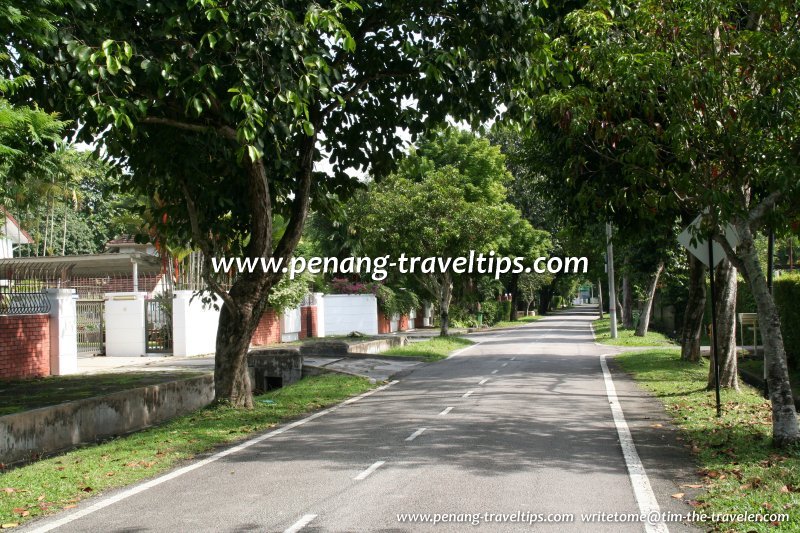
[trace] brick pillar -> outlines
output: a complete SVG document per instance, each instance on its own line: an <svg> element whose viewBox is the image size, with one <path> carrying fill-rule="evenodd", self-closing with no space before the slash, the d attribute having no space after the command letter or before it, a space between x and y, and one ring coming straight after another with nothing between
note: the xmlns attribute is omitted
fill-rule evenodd
<svg viewBox="0 0 800 533"><path fill-rule="evenodd" d="M382 312L378 309L378 334L386 334L391 333L391 326L390 319Z"/></svg>
<svg viewBox="0 0 800 533"><path fill-rule="evenodd" d="M318 336L317 319L317 306L305 306L301 308L301 330L299 334L300 339L316 337Z"/></svg>

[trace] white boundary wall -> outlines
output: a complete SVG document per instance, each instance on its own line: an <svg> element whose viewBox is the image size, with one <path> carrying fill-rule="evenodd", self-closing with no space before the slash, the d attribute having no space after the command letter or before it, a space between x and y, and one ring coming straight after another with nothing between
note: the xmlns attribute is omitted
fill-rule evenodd
<svg viewBox="0 0 800 533"><path fill-rule="evenodd" d="M146 354L145 331L145 304L146 292L119 292L105 294L105 313L106 356L137 357Z"/></svg>
<svg viewBox="0 0 800 533"><path fill-rule="evenodd" d="M192 297L194 292L190 290L179 290L174 292L173 311L173 356L191 356L213 354L216 348L216 340L220 311L214 309L213 305L204 305L201 296ZM219 300L217 305L222 305Z"/></svg>
<svg viewBox="0 0 800 533"><path fill-rule="evenodd" d="M374 295L367 295L325 295L322 299L324 311L318 317L318 323L324 324L323 332L325 336L340 335L346 335L354 331L360 332L367 335L378 335L378 313L377 300Z"/></svg>

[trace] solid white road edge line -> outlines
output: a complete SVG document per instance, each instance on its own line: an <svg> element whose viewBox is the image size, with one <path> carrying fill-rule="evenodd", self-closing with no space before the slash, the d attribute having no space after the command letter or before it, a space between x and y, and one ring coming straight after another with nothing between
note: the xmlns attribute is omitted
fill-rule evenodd
<svg viewBox="0 0 800 533"><path fill-rule="evenodd" d="M385 461L377 461L369 467L354 478L353 479L358 481L363 480L385 463Z"/></svg>
<svg viewBox="0 0 800 533"><path fill-rule="evenodd" d="M626 421L620 404L616 394L616 390L606 362L606 354L599 356L608 399L632 486L637 503L641 513L647 517L660 514L660 509L644 467L637 452L631 433ZM645 532L650 533L668 533L667 525L660 519L653 524L645 523Z"/></svg>
<svg viewBox="0 0 800 533"><path fill-rule="evenodd" d="M414 440L426 430L428 428L420 428L414 432L408 437L404 440L408 442L409 442Z"/></svg>
<svg viewBox="0 0 800 533"><path fill-rule="evenodd" d="M307 525L317 517L314 513L305 515L288 529L284 530L284 533L296 533L303 529Z"/></svg>
<svg viewBox="0 0 800 533"><path fill-rule="evenodd" d="M440 412L438 416L444 416L448 414L454 408L452 407L453 406L445 408L443 411Z"/></svg>
<svg viewBox="0 0 800 533"><path fill-rule="evenodd" d="M236 453L268 439L279 435L313 420L335 411L339 408L353 403L380 391L384 390L399 382L395 380L389 383L326 409L317 412L307 417L224 450L204 459L178 469L99 501L85 508L54 521L44 524L34 529L29 533L44 533L65 525L142 492L214 462L229 455Z"/></svg>

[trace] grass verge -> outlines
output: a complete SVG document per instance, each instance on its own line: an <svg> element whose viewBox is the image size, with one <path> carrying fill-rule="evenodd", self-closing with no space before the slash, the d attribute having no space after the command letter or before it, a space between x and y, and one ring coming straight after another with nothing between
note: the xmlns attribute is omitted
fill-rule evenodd
<svg viewBox="0 0 800 533"><path fill-rule="evenodd" d="M739 368L758 377L763 376L763 360L759 355L759 358L751 357L740 359L738 363ZM800 398L800 369L789 369L789 377L795 399Z"/></svg>
<svg viewBox="0 0 800 533"><path fill-rule="evenodd" d="M451 352L469 345L473 344L473 342L463 338L452 336L446 337L436 337L426 341L414 342L405 346L398 346L381 353L381 355L387 356L408 357L421 357L427 362L432 362L446 358Z"/></svg>
<svg viewBox="0 0 800 533"><path fill-rule="evenodd" d="M366 378L334 374L304 378L298 383L255 397L255 409L245 411L220 406L210 407L176 419L166 424L98 445L93 445L0 474L0 525L7 527L44 514L74 507L80 500L100 491L133 483L154 476L199 453L206 452L217 446L239 440L251 433L268 429L284 421L339 402L351 396L365 392L373 387Z"/></svg>
<svg viewBox="0 0 800 533"><path fill-rule="evenodd" d="M655 331L650 331L643 337L638 337L634 335L634 330L618 327L618 336L615 340L611 338L610 329L610 319L605 318L596 320L592 323L596 337L596 342L608 345L623 346L673 346L676 344L663 334Z"/></svg>
<svg viewBox="0 0 800 533"><path fill-rule="evenodd" d="M200 372L152 372L134 372L85 375L60 376L5 382L0 382L0 416L61 403L114 393L120 391L202 375Z"/></svg>
<svg viewBox="0 0 800 533"><path fill-rule="evenodd" d="M722 397L724 415L716 419L714 393L705 390L709 362L689 363L681 361L679 351L662 349L618 355L615 360L643 386L661 400L677 426L682 430L682 439L696 457L705 490L693 504L700 513L786 513L790 518L780 522L748 522L717 524L719 531L800 531L800 449L776 450L771 445L771 407L757 391L745 385L740 393L723 390Z"/></svg>
<svg viewBox="0 0 800 533"><path fill-rule="evenodd" d="M513 327L520 326L540 320L543 316L538 315L534 316L527 316L518 318L516 321L502 321L498 322L491 326L492 329Z"/></svg>

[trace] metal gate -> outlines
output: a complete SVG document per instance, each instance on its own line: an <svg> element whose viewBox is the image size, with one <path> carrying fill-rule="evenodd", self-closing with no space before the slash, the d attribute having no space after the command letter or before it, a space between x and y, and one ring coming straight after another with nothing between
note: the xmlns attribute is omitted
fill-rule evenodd
<svg viewBox="0 0 800 533"><path fill-rule="evenodd" d="M76 303L77 319L78 353L105 354L105 334L104 311L104 300L80 299Z"/></svg>
<svg viewBox="0 0 800 533"><path fill-rule="evenodd" d="M164 297L150 299L145 299L145 306L146 340L146 351L149 353L168 353L172 352L173 343L172 334L172 318L171 299Z"/></svg>

